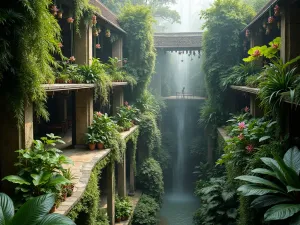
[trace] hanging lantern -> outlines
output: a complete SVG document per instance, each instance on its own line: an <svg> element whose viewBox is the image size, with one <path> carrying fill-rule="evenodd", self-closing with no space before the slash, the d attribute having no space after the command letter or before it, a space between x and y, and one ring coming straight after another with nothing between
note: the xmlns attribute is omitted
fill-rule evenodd
<svg viewBox="0 0 300 225"><path fill-rule="evenodd" d="M100 49L101 47L101 45L99 44L97 44L95 45L96 49Z"/></svg>
<svg viewBox="0 0 300 225"><path fill-rule="evenodd" d="M71 24L75 21L74 20L72 17L68 17L70 18L67 18L67 22Z"/></svg>
<svg viewBox="0 0 300 225"><path fill-rule="evenodd" d="M280 8L277 4L274 8L274 15L276 16L280 16Z"/></svg>
<svg viewBox="0 0 300 225"><path fill-rule="evenodd" d="M108 39L109 38L111 37L111 33L109 29L106 29L105 35Z"/></svg>
<svg viewBox="0 0 300 225"><path fill-rule="evenodd" d="M62 19L63 13L64 12L60 11L57 13L57 18Z"/></svg>

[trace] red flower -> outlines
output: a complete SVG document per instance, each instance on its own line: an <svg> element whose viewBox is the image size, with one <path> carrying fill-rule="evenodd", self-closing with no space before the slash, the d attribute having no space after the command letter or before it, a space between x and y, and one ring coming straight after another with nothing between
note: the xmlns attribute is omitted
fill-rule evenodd
<svg viewBox="0 0 300 225"><path fill-rule="evenodd" d="M96 49L100 49L101 47L101 45L99 44L97 44L95 45Z"/></svg>
<svg viewBox="0 0 300 225"><path fill-rule="evenodd" d="M243 140L244 138L244 136L241 132L238 136L239 141L240 140Z"/></svg>
<svg viewBox="0 0 300 225"><path fill-rule="evenodd" d="M245 112L249 112L250 110L250 109L247 105L244 109Z"/></svg>
<svg viewBox="0 0 300 225"><path fill-rule="evenodd" d="M100 117L103 115L101 112L96 112L96 115Z"/></svg>
<svg viewBox="0 0 300 225"><path fill-rule="evenodd" d="M238 126L240 130L242 130L246 128L245 122L241 122L237 124L239 125Z"/></svg>
<svg viewBox="0 0 300 225"><path fill-rule="evenodd" d="M250 145L246 146L246 149L248 153L252 153L254 150L254 146L252 144L248 144Z"/></svg>
<svg viewBox="0 0 300 225"><path fill-rule="evenodd" d="M67 22L71 24L72 22L73 24L74 20L72 17L68 17L70 18L67 18Z"/></svg>
<svg viewBox="0 0 300 225"><path fill-rule="evenodd" d="M278 49L279 45L280 44L272 44L272 48L274 49Z"/></svg>
<svg viewBox="0 0 300 225"><path fill-rule="evenodd" d="M128 106L129 104L126 100L124 103L125 106Z"/></svg>
<svg viewBox="0 0 300 225"><path fill-rule="evenodd" d="M69 61L74 62L76 60L74 56L71 56L69 59Z"/></svg>
<svg viewBox="0 0 300 225"><path fill-rule="evenodd" d="M258 50L255 50L253 54L252 55L252 56L257 57L261 56L261 54L260 50L256 49Z"/></svg>

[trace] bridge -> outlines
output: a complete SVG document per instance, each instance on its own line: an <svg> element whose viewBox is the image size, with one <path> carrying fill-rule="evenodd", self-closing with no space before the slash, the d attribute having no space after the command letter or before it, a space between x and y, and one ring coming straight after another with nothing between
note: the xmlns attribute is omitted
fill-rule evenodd
<svg viewBox="0 0 300 225"><path fill-rule="evenodd" d="M155 33L154 36L154 41L156 49L166 51L199 51L201 50L203 33L201 32L184 32L180 33Z"/></svg>

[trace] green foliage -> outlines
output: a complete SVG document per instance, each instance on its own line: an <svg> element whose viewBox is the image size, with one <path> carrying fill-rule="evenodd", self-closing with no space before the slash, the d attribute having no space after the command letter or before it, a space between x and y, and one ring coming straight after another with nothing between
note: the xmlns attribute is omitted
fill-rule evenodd
<svg viewBox="0 0 300 225"><path fill-rule="evenodd" d="M244 0L245 3L253 7L254 10L258 13L268 2L268 0Z"/></svg>
<svg viewBox="0 0 300 225"><path fill-rule="evenodd" d="M130 36L125 44L127 54L128 62L125 66L126 71L133 76L134 76L138 83L136 87L133 92L133 96L140 98L143 93L148 85L154 72L154 69L156 56L154 44L154 36L153 25L154 19L152 15L150 7L139 5L127 5L122 8L121 13L119 17L120 24L124 30L130 31Z"/></svg>
<svg viewBox="0 0 300 225"><path fill-rule="evenodd" d="M202 109L200 118L203 121L210 124L219 121L216 119L211 119L212 117L216 118L220 118L222 113L226 110L224 98L220 84L220 79L228 74L229 69L238 64L240 57L241 42L239 33L253 17L254 13L247 5L235 0L215 0L211 7L206 10L201 12L201 18L206 20L204 27L206 30L203 37L203 43L202 47L204 54L204 62L203 67L205 74L205 78L206 88L208 96L208 100L204 108ZM209 112L215 113L215 116L210 116Z"/></svg>
<svg viewBox="0 0 300 225"><path fill-rule="evenodd" d="M46 83L54 78L53 74L52 65L56 64L53 55L56 54L60 55L61 53L58 43L60 42L60 28L55 18L51 13L48 6L52 2L48 0L33 1L35 0L20 1L15 0L4 3L5 5L0 12L0 26L1 32L0 37L1 41L0 48L0 57L1 61L0 70L0 93L9 104L5 104L10 108L16 119L19 126L24 124L24 109L30 102L36 106L34 108L38 117L42 117L47 120L49 116L45 106L47 96L44 90L41 86L42 83Z"/></svg>
<svg viewBox="0 0 300 225"><path fill-rule="evenodd" d="M200 197L201 203L201 207L199 208L194 216L194 223L197 225L234 225L237 217L237 207L238 205L236 192L231 189L226 183L225 177L218 178L211 178L209 182L204 182L201 187L197 187L200 189L196 189L196 196Z"/></svg>
<svg viewBox="0 0 300 225"><path fill-rule="evenodd" d="M260 81L260 77L262 77L258 74L256 75L251 75L247 77L245 82L246 86L253 88L258 88Z"/></svg>
<svg viewBox="0 0 300 225"><path fill-rule="evenodd" d="M120 107L119 108L117 113L114 119L120 127L124 130L128 130L135 124L133 123L137 123L141 120L139 120L140 112L135 106L130 106L127 101L126 103L125 101L125 105Z"/></svg>
<svg viewBox="0 0 300 225"><path fill-rule="evenodd" d="M22 200L26 200L34 196L37 196L48 193L54 193L60 195L62 186L72 182L63 176L63 172L66 170L63 167L64 164L71 164L72 160L65 156L59 153L62 152L54 147L57 142L64 143L59 137L52 134L47 134L47 137L44 137L39 140L35 140L32 149L23 149L15 151L19 154L18 161L15 165L19 170L18 175L11 175L2 179L7 180L13 183L17 184L16 191L17 193L22 195Z"/></svg>
<svg viewBox="0 0 300 225"><path fill-rule="evenodd" d="M143 192L144 193L149 196L153 198L160 204L162 203L162 197L164 193L164 186L162 170L158 162L152 158L148 158L147 160L143 162L142 166L139 169L137 181L138 179L138 182L139 186Z"/></svg>
<svg viewBox="0 0 300 225"><path fill-rule="evenodd" d="M0 221L1 225L34 225L32 224L49 225L57 224L64 225L75 225L75 223L68 218L62 215L58 214L49 214L49 212L53 206L55 202L55 196L52 194L43 195L38 197L33 198L29 200L18 210L16 214L15 213L14 206L12 201L5 193L0 193L0 210L1 214Z"/></svg>
<svg viewBox="0 0 300 225"><path fill-rule="evenodd" d="M133 217L132 225L156 225L158 221L157 220L157 215L156 215L159 209L159 206L157 202L151 197L146 195L142 195L142 196L136 207Z"/></svg>
<svg viewBox="0 0 300 225"><path fill-rule="evenodd" d="M264 215L264 221L283 221L290 222L290 224L298 224L300 221L299 215L300 209L300 205L297 196L299 195L300 187L299 173L300 171L300 152L297 147L293 147L286 152L283 159L279 157L275 157L275 159L265 157L260 159L269 169L261 168L257 168L251 171L252 173L261 175L262 176L246 175L237 177L238 180L246 181L247 184L240 186L238 190L245 196L259 196L251 204L252 207L263 209L267 209Z"/></svg>
<svg viewBox="0 0 300 225"><path fill-rule="evenodd" d="M132 212L132 204L130 202L128 197L122 198L118 198L120 197L116 196L115 201L115 217L116 219L120 218L129 218Z"/></svg>
<svg viewBox="0 0 300 225"><path fill-rule="evenodd" d="M85 191L83 195L79 201L71 210L67 216L78 223L76 224L89 225L108 225L106 215L99 209L100 197L100 189L98 184L101 174L101 170L108 164L110 160L109 156L96 163L98 164L95 167L92 171L90 178Z"/></svg>
<svg viewBox="0 0 300 225"><path fill-rule="evenodd" d="M227 75L222 78L221 82L221 86L225 88L225 89L230 85L238 85L242 86L246 84L245 83L248 77L255 75L253 74L258 74L260 69L259 68L256 64L252 63L249 63L245 64L241 64L237 66L235 66L230 70L230 74L229 76Z"/></svg>

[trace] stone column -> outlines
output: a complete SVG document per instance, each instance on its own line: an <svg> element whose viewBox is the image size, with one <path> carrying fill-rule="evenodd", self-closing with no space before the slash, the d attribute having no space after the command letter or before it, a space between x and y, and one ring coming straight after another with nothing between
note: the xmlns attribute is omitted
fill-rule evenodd
<svg viewBox="0 0 300 225"><path fill-rule="evenodd" d="M112 43L112 57L116 57L120 60L119 65L120 66L124 65L123 64L123 40L124 39L120 38L119 39Z"/></svg>
<svg viewBox="0 0 300 225"><path fill-rule="evenodd" d="M30 104L25 107L24 112L24 124L18 128L16 119L13 112L8 108L8 102L1 98L0 103L1 110L0 111L0 123L1 121L0 132L0 179L8 175L15 174L17 171L14 165L17 161L18 154L14 151L21 149L28 148L32 145L33 137L33 106ZM13 189L11 184L6 181L0 183L1 191L11 194L14 193L14 189Z"/></svg>
<svg viewBox="0 0 300 225"><path fill-rule="evenodd" d="M122 162L118 163L118 195L121 197L125 197L127 195L126 184L126 157L124 152Z"/></svg>
<svg viewBox="0 0 300 225"><path fill-rule="evenodd" d="M92 30L91 26L87 26L83 21L80 24L79 31L80 29L80 34L74 31L74 55L76 59L75 63L79 64L83 64L90 65L92 61L93 40L92 37Z"/></svg>
<svg viewBox="0 0 300 225"><path fill-rule="evenodd" d="M84 89L86 90L81 90L75 93L76 103L75 110L76 108L76 143L77 145L81 145L85 144L85 134L87 131L88 125L89 127L92 123L93 117L93 89Z"/></svg>
<svg viewBox="0 0 300 225"><path fill-rule="evenodd" d="M119 107L124 105L124 97L123 88L121 87L115 87L113 90L113 115L117 115L116 114Z"/></svg>
<svg viewBox="0 0 300 225"><path fill-rule="evenodd" d="M110 221L110 225L114 225L115 223L115 188L114 179L115 181L114 172L114 162L110 162L107 166L107 186L108 190L107 203L107 209L108 217Z"/></svg>
<svg viewBox="0 0 300 225"><path fill-rule="evenodd" d="M135 191L135 176L134 163L132 159L132 158L131 156L130 167L130 184L129 195L134 195Z"/></svg>

